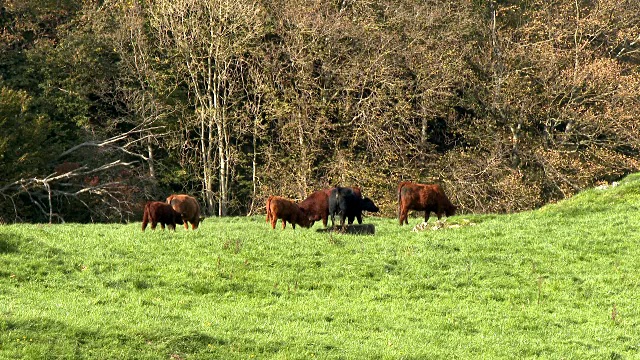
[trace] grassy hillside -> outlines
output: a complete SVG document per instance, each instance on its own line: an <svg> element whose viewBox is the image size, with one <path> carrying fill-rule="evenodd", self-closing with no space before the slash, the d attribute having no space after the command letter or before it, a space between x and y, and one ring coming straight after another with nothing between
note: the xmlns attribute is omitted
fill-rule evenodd
<svg viewBox="0 0 640 360"><path fill-rule="evenodd" d="M330 235L304 229L271 230L262 217L207 219L197 232L140 231L140 223L125 225L13 225L0 227L0 358L130 359L260 359L379 359L467 358L636 358L640 356L640 249L640 175L630 176L615 188L587 190L573 198L535 211L511 215L451 217L446 223L460 223L462 227L412 232L420 218L410 218L410 226L399 227L395 219L365 218L376 225L376 236Z"/></svg>

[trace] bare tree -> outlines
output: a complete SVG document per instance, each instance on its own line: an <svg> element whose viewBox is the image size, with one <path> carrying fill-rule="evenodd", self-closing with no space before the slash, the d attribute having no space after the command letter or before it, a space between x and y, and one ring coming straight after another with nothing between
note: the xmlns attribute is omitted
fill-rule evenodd
<svg viewBox="0 0 640 360"><path fill-rule="evenodd" d="M170 56L177 60L178 77L187 85L190 93L190 100L195 109L196 130L199 144L197 153L203 185L203 198L209 214L213 212L217 201L218 216L226 216L228 204L231 156L231 123L234 115L229 110L233 103L234 92L242 90L241 82L235 75L247 47L260 38L262 25L261 10L257 2L247 1L216 0L210 1L186 0L161 0L150 5L151 26L160 39L160 47ZM216 181L218 185L217 193L213 188ZM214 168L218 169L216 177Z"/></svg>
<svg viewBox="0 0 640 360"><path fill-rule="evenodd" d="M117 93L113 100L118 104L124 104L123 111L138 128L146 128L149 132L139 134L146 139L142 146L146 147L146 155L142 159L148 166L148 174L151 179L156 179L156 166L154 150L158 145L167 128L162 125L167 118L177 111L179 107L167 105L167 99L175 89L175 84L167 81L168 70L167 61L154 45L154 39L147 30L146 8L140 3L127 1L115 0L101 7L103 18L113 17L116 21L113 31L102 31L108 38L114 49L120 56L119 66L120 72L117 82Z"/></svg>

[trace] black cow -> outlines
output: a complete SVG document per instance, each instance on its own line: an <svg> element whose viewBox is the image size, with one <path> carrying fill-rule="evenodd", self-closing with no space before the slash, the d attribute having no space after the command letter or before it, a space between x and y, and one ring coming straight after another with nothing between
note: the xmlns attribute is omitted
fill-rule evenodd
<svg viewBox="0 0 640 360"><path fill-rule="evenodd" d="M329 198L329 214L331 217L332 227L335 226L334 220L337 213L340 217L340 225L344 231L345 225L345 219L347 219L349 224L353 224L354 218L357 218L358 224L362 224L362 211L378 212L379 208L375 205L371 199L362 196L358 188L357 190L350 188L337 187L332 189Z"/></svg>

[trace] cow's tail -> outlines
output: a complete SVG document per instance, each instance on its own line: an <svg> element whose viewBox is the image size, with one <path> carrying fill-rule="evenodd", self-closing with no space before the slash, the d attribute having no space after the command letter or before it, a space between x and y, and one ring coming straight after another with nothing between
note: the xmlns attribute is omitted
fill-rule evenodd
<svg viewBox="0 0 640 360"><path fill-rule="evenodd" d="M150 204L149 202L145 204L143 215L142 226L142 231L146 231L145 230L149 221L150 208Z"/></svg>
<svg viewBox="0 0 640 360"><path fill-rule="evenodd" d="M273 197L274 196L269 196L266 203L266 222L269 223L273 214L271 213L271 209L270 204Z"/></svg>
<svg viewBox="0 0 640 360"><path fill-rule="evenodd" d="M406 182L400 182L398 186L397 196L398 204L398 219L401 219L402 213L402 198L401 193L402 195L402 189L406 184Z"/></svg>

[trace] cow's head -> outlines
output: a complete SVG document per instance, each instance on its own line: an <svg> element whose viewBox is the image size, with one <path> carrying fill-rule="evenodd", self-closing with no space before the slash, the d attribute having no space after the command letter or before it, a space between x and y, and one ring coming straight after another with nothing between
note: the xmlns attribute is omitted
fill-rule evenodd
<svg viewBox="0 0 640 360"><path fill-rule="evenodd" d="M455 215L456 209L457 211L457 206L453 205L449 206L448 205L445 209L445 213L447 217Z"/></svg>
<svg viewBox="0 0 640 360"><path fill-rule="evenodd" d="M309 212L304 208L299 208L300 210L300 214L299 214L297 223L301 226L307 228L311 227L314 223L313 219L313 215L309 214Z"/></svg>
<svg viewBox="0 0 640 360"><path fill-rule="evenodd" d="M317 221L321 219L321 216L317 214L314 214L314 212L304 206L299 206L300 209L304 215L308 220L312 227L316 220Z"/></svg>
<svg viewBox="0 0 640 360"><path fill-rule="evenodd" d="M367 197L363 198L361 204L361 209L365 211L374 212L379 212L379 208L375 205L373 201Z"/></svg>
<svg viewBox="0 0 640 360"><path fill-rule="evenodd" d="M172 207L171 209L173 213L173 220L174 220L176 224L180 225L183 224L183 215L179 212L175 211Z"/></svg>

